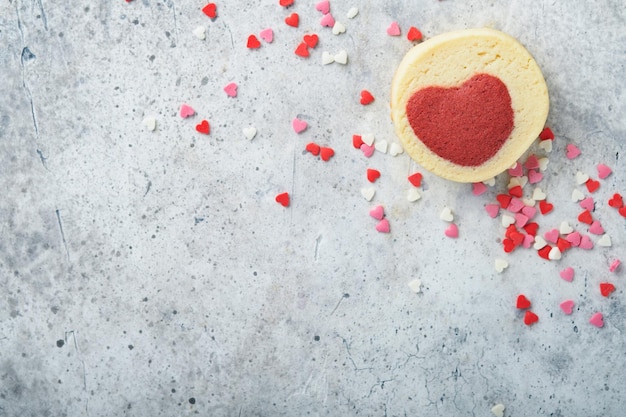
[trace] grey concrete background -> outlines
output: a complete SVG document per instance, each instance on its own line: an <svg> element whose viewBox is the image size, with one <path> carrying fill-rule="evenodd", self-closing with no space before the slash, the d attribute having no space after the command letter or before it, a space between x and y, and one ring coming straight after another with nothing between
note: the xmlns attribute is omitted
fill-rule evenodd
<svg viewBox="0 0 626 417"><path fill-rule="evenodd" d="M213 22L200 12L203 2L165 0L55 2L48 0L5 0L0 3L0 416L230 416L321 415L411 416L490 416L494 404L506 405L505 416L621 416L626 402L624 267L611 275L607 265L617 257L626 262L626 220L605 204L614 192L626 193L626 172L623 156L625 121L626 8L623 1L506 1L409 0L385 2L331 0L331 12L348 30L338 37L320 25L314 1L299 0L287 11L274 0L216 1L219 15ZM388 109L389 87L396 65L411 46L404 36L410 25L418 26L427 37L458 28L489 26L506 31L526 45L544 71L552 101L548 124L558 134L542 186L556 211L539 219L543 232L565 220L584 231L575 218L581 209L569 199L579 170L596 177L595 165L602 161L615 170L595 194L596 213L613 240L613 247L568 251L559 262L545 262L529 249L505 255L501 249L502 227L483 210L508 183L504 173L486 195L474 197L468 185L449 183L426 173L422 200L412 204L406 200L407 174L420 168L406 156L377 155L368 160L350 146L352 133L368 133L395 142ZM520 291L529 297L541 321L528 329L513 304ZM389 236L377 233L367 211L376 202L384 205L392 227ZM445 205L454 210L461 234L455 241L444 237L439 213ZM360 194L367 166L381 170L374 202L368 203ZM302 152L309 140L335 148L336 156L326 164ZM303 34L316 32L321 41L308 60L292 54ZM245 47L246 36L273 27L276 40L252 52ZM321 65L322 52L348 51L349 65ZM183 101L197 109L196 118L183 120L176 114ZM357 103L360 89L370 89L377 101L365 108ZM557 304L567 297L578 303L573 315L563 316ZM598 282L613 281L618 290L607 299L599 295ZM296 115L308 121L309 129L297 136L289 126ZM287 210L274 202L275 194L289 190L293 203ZM594 311L605 313L605 327L599 330L587 323ZM205 118L213 125L209 137L195 133L194 125ZM583 155L570 162L564 155L567 143L576 143ZM557 273L567 265L577 269L573 283L562 281ZM232 80L240 85L237 98L228 98L221 89ZM384 31L393 20L401 25L403 37L391 38ZM289 28L282 20L294 11L300 14L300 28ZM492 267L496 256L509 260L510 267L501 275ZM150 133L141 123L147 115L157 118L157 130ZM258 137L249 142L241 132L248 125L258 128ZM423 282L421 294L412 293L406 284L417 277ZM207 40L201 41L191 33L199 24L207 27ZM345 18L350 7L360 8L356 19Z"/></svg>

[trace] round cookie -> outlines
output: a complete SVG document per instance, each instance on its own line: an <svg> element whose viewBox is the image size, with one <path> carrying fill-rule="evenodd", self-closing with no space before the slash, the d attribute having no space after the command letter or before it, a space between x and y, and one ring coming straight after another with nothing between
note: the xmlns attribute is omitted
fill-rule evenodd
<svg viewBox="0 0 626 417"><path fill-rule="evenodd" d="M459 182L479 182L489 179L511 167L538 137L546 122L549 106L548 90L540 69L528 51L515 38L496 30L484 28L454 31L434 37L412 48L402 60L393 79L391 93L391 115L397 133L409 155L426 169L444 178Z"/></svg>

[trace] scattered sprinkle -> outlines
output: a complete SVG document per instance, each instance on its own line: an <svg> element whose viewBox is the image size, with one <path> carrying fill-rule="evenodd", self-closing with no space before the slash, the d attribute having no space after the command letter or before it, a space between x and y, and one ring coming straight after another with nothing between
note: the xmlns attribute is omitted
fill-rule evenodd
<svg viewBox="0 0 626 417"><path fill-rule="evenodd" d="M517 298L516 303L516 308L519 309L527 309L531 307L531 303L524 294L520 294Z"/></svg>
<svg viewBox="0 0 626 417"><path fill-rule="evenodd" d="M281 6L286 8L294 4L294 0L279 0L279 3Z"/></svg>
<svg viewBox="0 0 626 417"><path fill-rule="evenodd" d="M334 62L335 62L342 65L346 65L348 61L348 56L346 51L345 50L341 50L341 51L334 55L333 58Z"/></svg>
<svg viewBox="0 0 626 417"><path fill-rule="evenodd" d="M492 414L496 417L504 417L504 413L505 407L503 404L495 404L491 409Z"/></svg>
<svg viewBox="0 0 626 417"><path fill-rule="evenodd" d="M275 196L275 201L282 205L284 207L288 207L290 204L290 196L288 192L284 192L279 194Z"/></svg>
<svg viewBox="0 0 626 417"><path fill-rule="evenodd" d="M407 191L407 200L410 202L414 202L420 199L421 198L421 194L419 192L416 188L412 188Z"/></svg>
<svg viewBox="0 0 626 417"><path fill-rule="evenodd" d="M153 131L156 129L156 120L154 117L150 116L149 116L145 118L144 118L142 123L148 130Z"/></svg>
<svg viewBox="0 0 626 417"><path fill-rule="evenodd" d="M325 14L324 14L320 21L320 25L324 27L327 27L331 28L334 26L335 22L335 20L333 16L329 13Z"/></svg>
<svg viewBox="0 0 626 417"><path fill-rule="evenodd" d="M393 156L394 157L403 153L404 152L403 148L399 145L396 143L394 142L390 144L389 149L389 155Z"/></svg>
<svg viewBox="0 0 626 417"><path fill-rule="evenodd" d="M346 13L347 18L352 19L358 15L359 11L357 7L353 7L348 10L347 15Z"/></svg>
<svg viewBox="0 0 626 417"><path fill-rule="evenodd" d="M408 285L411 291L412 291L415 293L420 293L421 291L421 284L422 286L421 280L417 279L414 279L408 283Z"/></svg>
<svg viewBox="0 0 626 417"><path fill-rule="evenodd" d="M606 165L601 163L597 165L597 170L599 179L604 179L608 177L612 172L611 168Z"/></svg>
<svg viewBox="0 0 626 417"><path fill-rule="evenodd" d="M455 223L451 223L446 229L444 232L447 237L452 238L457 238L458 236L458 228L456 224Z"/></svg>
<svg viewBox="0 0 626 417"><path fill-rule="evenodd" d="M248 128L244 128L242 131L244 135L248 140L253 140L257 133L257 129L254 127L246 127Z"/></svg>
<svg viewBox="0 0 626 417"><path fill-rule="evenodd" d="M369 182L374 183L381 175L380 171L379 171L375 169L368 168L366 174L367 178Z"/></svg>
<svg viewBox="0 0 626 417"><path fill-rule="evenodd" d="M319 155L321 151L321 147L317 144L312 142L306 145L305 150L315 156L317 156Z"/></svg>
<svg viewBox="0 0 626 417"><path fill-rule="evenodd" d="M497 258L496 260L495 258L495 265L494 263L495 268L498 273L502 273L509 265L507 261L506 260Z"/></svg>
<svg viewBox="0 0 626 417"><path fill-rule="evenodd" d="M609 269L610 272L614 272L618 269L621 264L621 261L618 259L616 259L610 264Z"/></svg>
<svg viewBox="0 0 626 417"><path fill-rule="evenodd" d="M338 21L336 21L332 28L332 33L335 35L339 35L343 33L345 33L346 29L345 25Z"/></svg>
<svg viewBox="0 0 626 417"><path fill-rule="evenodd" d="M572 267L568 267L564 269L559 273L559 274L562 279L568 282L572 282L574 277L575 273L574 269Z"/></svg>
<svg viewBox="0 0 626 417"><path fill-rule="evenodd" d="M573 311L573 309L575 305L574 301L570 299L562 301L559 306L560 306L561 310L567 315L571 315Z"/></svg>
<svg viewBox="0 0 626 417"><path fill-rule="evenodd" d="M607 297L613 292L615 291L615 286L611 283L606 282L602 282L599 286L600 288L600 292L602 296Z"/></svg>
<svg viewBox="0 0 626 417"><path fill-rule="evenodd" d="M296 117L292 121L292 127L295 132L295 133L299 134L306 130L308 126L307 122Z"/></svg>
<svg viewBox="0 0 626 417"><path fill-rule="evenodd" d="M216 6L217 5L213 3L209 3L202 8L202 12L210 18L215 19L217 15Z"/></svg>
<svg viewBox="0 0 626 417"><path fill-rule="evenodd" d="M415 27L411 26L408 31L407 34L407 39L412 42L420 41L424 38L420 30Z"/></svg>
<svg viewBox="0 0 626 417"><path fill-rule="evenodd" d="M323 161L329 161L331 157L335 156L333 155L335 154L333 149L329 147L321 147L320 152L320 156Z"/></svg>
<svg viewBox="0 0 626 417"><path fill-rule="evenodd" d="M182 104L180 108L180 117L183 118L188 118L196 114L195 110L190 106L186 104Z"/></svg>
<svg viewBox="0 0 626 417"><path fill-rule="evenodd" d="M610 206L614 208L618 208L618 209L624 206L623 198L622 198L621 194L617 193L615 193L612 198L608 201L609 206Z"/></svg>
<svg viewBox="0 0 626 417"><path fill-rule="evenodd" d="M362 90L360 94L360 104L364 105L368 105L374 101L374 96L367 90Z"/></svg>
<svg viewBox="0 0 626 417"><path fill-rule="evenodd" d="M527 326L530 326L537 322L538 322L539 318L536 314L529 310L528 309L525 313L523 321Z"/></svg>
<svg viewBox="0 0 626 417"><path fill-rule="evenodd" d="M250 34L247 40L247 48L251 49L255 49L260 48L261 44L258 38L253 34Z"/></svg>
<svg viewBox="0 0 626 417"><path fill-rule="evenodd" d="M389 26L386 31L389 36L400 36L401 32L400 28L397 22L393 21Z"/></svg>
<svg viewBox="0 0 626 417"><path fill-rule="evenodd" d="M476 196L479 196L483 194L487 191L487 188L485 184L481 182L477 183L473 183L472 186L472 194Z"/></svg>
<svg viewBox="0 0 626 417"><path fill-rule="evenodd" d="M597 312L592 315L589 321L589 323L596 327L601 328L604 326L603 314L599 312Z"/></svg>
<svg viewBox="0 0 626 417"><path fill-rule="evenodd" d="M423 178L423 176L421 173L417 172L416 172L408 176L408 181L415 187L421 187L421 182Z"/></svg>
<svg viewBox="0 0 626 417"><path fill-rule="evenodd" d="M268 43L272 43L273 41L274 34L272 29L270 28L265 28L267 29L263 29L259 34L259 35L264 41Z"/></svg>
<svg viewBox="0 0 626 417"><path fill-rule="evenodd" d="M303 41L297 47L294 52L298 56L306 58L310 56L310 54L308 49L308 45Z"/></svg>
<svg viewBox="0 0 626 417"><path fill-rule="evenodd" d="M576 145L572 144L568 144L566 147L566 157L571 160L577 157L581 154L581 152Z"/></svg>
<svg viewBox="0 0 626 417"><path fill-rule="evenodd" d="M205 40L206 38L206 28L203 26L197 26L192 32L195 37L201 40Z"/></svg>
<svg viewBox="0 0 626 417"><path fill-rule="evenodd" d="M195 128L197 132L207 135L211 134L210 133L210 125L208 121L206 120L202 120Z"/></svg>
<svg viewBox="0 0 626 417"><path fill-rule="evenodd" d="M372 187L367 187L369 188L365 188L361 189L361 194L367 201L371 201L373 198L376 192L376 189Z"/></svg>
<svg viewBox="0 0 626 417"><path fill-rule="evenodd" d="M319 42L319 38L317 34L307 34L303 36L303 41L307 46L311 48L315 48Z"/></svg>
<svg viewBox="0 0 626 417"><path fill-rule="evenodd" d="M324 15L329 13L330 11L330 4L328 0L322 0L315 5L315 9L322 13Z"/></svg>
<svg viewBox="0 0 626 417"><path fill-rule="evenodd" d="M369 211L369 215L375 219L380 220L384 219L384 209L382 205L379 205L374 207Z"/></svg>
<svg viewBox="0 0 626 417"><path fill-rule="evenodd" d="M600 186L600 182L589 178L585 183L587 190L591 193L595 192Z"/></svg>
<svg viewBox="0 0 626 417"><path fill-rule="evenodd" d="M376 226L376 230L381 233L389 233L390 231L390 226L389 221L385 218L378 222L378 223Z"/></svg>
<svg viewBox="0 0 626 417"><path fill-rule="evenodd" d="M230 83L224 87L224 90L228 97L233 97L233 98L237 96L237 92L238 86L235 82L232 82Z"/></svg>
<svg viewBox="0 0 626 417"><path fill-rule="evenodd" d="M449 207L444 207L441 212L439 216L440 219L446 222L452 222L454 219L453 213Z"/></svg>
<svg viewBox="0 0 626 417"><path fill-rule="evenodd" d="M554 134L550 128L549 127L545 127L539 135L539 138L542 140L552 140L555 138Z"/></svg>

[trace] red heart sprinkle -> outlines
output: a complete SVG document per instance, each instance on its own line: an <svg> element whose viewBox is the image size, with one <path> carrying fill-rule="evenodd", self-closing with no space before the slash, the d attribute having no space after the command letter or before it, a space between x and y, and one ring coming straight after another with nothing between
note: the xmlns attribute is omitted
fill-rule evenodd
<svg viewBox="0 0 626 417"><path fill-rule="evenodd" d="M537 233L537 231L539 227L538 223L532 222L527 224L523 227L524 229L527 233L528 234L534 237Z"/></svg>
<svg viewBox="0 0 626 417"><path fill-rule="evenodd" d="M247 41L247 48L252 49L260 48L261 44L257 37L253 34L250 34Z"/></svg>
<svg viewBox="0 0 626 417"><path fill-rule="evenodd" d="M518 185L509 189L509 194L514 197L521 198L522 198L523 194L522 186Z"/></svg>
<svg viewBox="0 0 626 417"><path fill-rule="evenodd" d="M408 181L414 186L416 187L420 187L421 186L421 182L423 178L422 174L418 172L417 172L413 174L412 174L408 177Z"/></svg>
<svg viewBox="0 0 626 417"><path fill-rule="evenodd" d="M373 96L370 92L366 90L362 90L360 94L360 103L363 105L367 105L373 102L374 101L374 97Z"/></svg>
<svg viewBox="0 0 626 417"><path fill-rule="evenodd" d="M572 247L572 244L567 240L560 237L559 237L556 244L560 251L563 253Z"/></svg>
<svg viewBox="0 0 626 417"><path fill-rule="evenodd" d="M298 27L299 23L299 15L296 13L292 13L291 15L285 18L285 23L290 26L294 27Z"/></svg>
<svg viewBox="0 0 626 417"><path fill-rule="evenodd" d="M423 36L421 32L415 27L411 26L408 31L407 35L407 39L412 42L414 41L418 41L422 40Z"/></svg>
<svg viewBox="0 0 626 417"><path fill-rule="evenodd" d="M213 3L208 3L203 9L202 7L202 12L210 18L213 19L215 19L217 15L216 12L216 5Z"/></svg>
<svg viewBox="0 0 626 417"><path fill-rule="evenodd" d="M614 208L620 208L624 205L622 196L618 193L615 193L612 198L608 201L609 206L613 207Z"/></svg>
<svg viewBox="0 0 626 417"><path fill-rule="evenodd" d="M553 248L549 245L546 245L546 246L538 250L538 255L542 258L549 260L549 254L552 249Z"/></svg>
<svg viewBox="0 0 626 417"><path fill-rule="evenodd" d="M592 193L596 191L599 187L600 186L600 182L598 181L592 180L594 179L589 178L585 184L589 192Z"/></svg>
<svg viewBox="0 0 626 417"><path fill-rule="evenodd" d="M539 138L542 140L552 140L555 138L554 134L549 127L545 127L539 135Z"/></svg>
<svg viewBox="0 0 626 417"><path fill-rule="evenodd" d="M579 214L578 219L581 222L590 225L592 224L593 220L591 213L590 214L589 210L584 210L583 212Z"/></svg>
<svg viewBox="0 0 626 417"><path fill-rule="evenodd" d="M542 215L544 215L552 211L554 207L552 204L544 200L543 200L539 202L539 208Z"/></svg>
<svg viewBox="0 0 626 417"><path fill-rule="evenodd" d="M310 54L309 53L307 44L304 42L303 42L299 44L295 51L295 54L302 57L309 57Z"/></svg>
<svg viewBox="0 0 626 417"><path fill-rule="evenodd" d="M529 326L537 322L538 322L539 318L536 314L528 310L528 311L525 312L524 318L523 320L525 325Z"/></svg>
<svg viewBox="0 0 626 417"><path fill-rule="evenodd" d="M320 151L321 158L322 160L327 161L332 157L334 156L334 150L331 148L326 147L322 147Z"/></svg>
<svg viewBox="0 0 626 417"><path fill-rule="evenodd" d="M276 202L277 202L282 205L282 206L287 207L290 205L290 198L289 193L286 192L278 194L275 198Z"/></svg>
<svg viewBox="0 0 626 417"><path fill-rule="evenodd" d="M380 176L381 175L379 171L375 169L367 169L367 178L369 182L374 183Z"/></svg>
<svg viewBox="0 0 626 417"><path fill-rule="evenodd" d="M526 296L522 294L521 294L517 296L516 307L519 309L525 309L530 308L531 304L530 300L528 300Z"/></svg>
<svg viewBox="0 0 626 417"><path fill-rule="evenodd" d="M195 129L200 133L202 133L208 135L210 132L210 126L208 121L206 120L202 120L200 124L196 125Z"/></svg>
<svg viewBox="0 0 626 417"><path fill-rule="evenodd" d="M288 7L294 4L294 0L279 0L279 4L283 7Z"/></svg>
<svg viewBox="0 0 626 417"><path fill-rule="evenodd" d="M319 38L318 37L316 34L311 34L309 35L304 35L303 40L310 48L314 48L317 46Z"/></svg>
<svg viewBox="0 0 626 417"><path fill-rule="evenodd" d="M516 232L511 233L510 239L511 239L516 246L519 246L524 240L524 234L520 233L516 231Z"/></svg>
<svg viewBox="0 0 626 417"><path fill-rule="evenodd" d="M615 292L615 287L613 284L605 282L601 283L600 284L600 290L601 294L605 297L608 297L614 290Z"/></svg>
<svg viewBox="0 0 626 417"><path fill-rule="evenodd" d="M626 206L622 206L624 207L621 207L618 211L621 216L626 217Z"/></svg>
<svg viewBox="0 0 626 417"><path fill-rule="evenodd" d="M510 239L512 235L512 234L517 232L517 228L516 228L515 224L510 224L506 229L505 233L505 237L509 238Z"/></svg>
<svg viewBox="0 0 626 417"><path fill-rule="evenodd" d="M320 146L315 143L312 142L307 144L305 149L309 152L315 156L317 156L320 154L320 150L321 150Z"/></svg>
<svg viewBox="0 0 626 417"><path fill-rule="evenodd" d="M498 194L496 197L497 200L502 208L504 209L508 208L509 205L512 199L513 198L509 195L505 194Z"/></svg>
<svg viewBox="0 0 626 417"><path fill-rule="evenodd" d="M504 239L503 239L502 243L503 243L505 253L511 253L516 247L515 243L510 239L508 238Z"/></svg>
<svg viewBox="0 0 626 417"><path fill-rule="evenodd" d="M352 137L352 139L353 147L356 149L360 149L362 144L364 143L361 135L354 134Z"/></svg>

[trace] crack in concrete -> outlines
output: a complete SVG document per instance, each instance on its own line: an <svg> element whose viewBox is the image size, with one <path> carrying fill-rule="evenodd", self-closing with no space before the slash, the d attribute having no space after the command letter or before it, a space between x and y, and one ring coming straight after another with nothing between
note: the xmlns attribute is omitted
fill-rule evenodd
<svg viewBox="0 0 626 417"><path fill-rule="evenodd" d="M65 248L67 260L69 264L70 259L70 255L67 243L62 224L62 222L59 209L56 209L55 211L60 232L62 239L63 244Z"/></svg>

